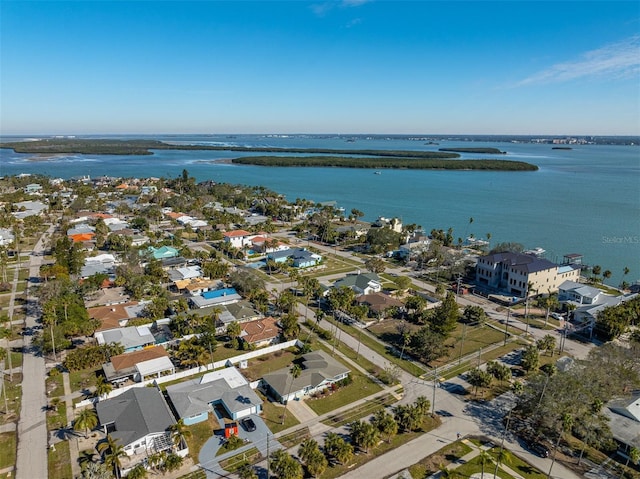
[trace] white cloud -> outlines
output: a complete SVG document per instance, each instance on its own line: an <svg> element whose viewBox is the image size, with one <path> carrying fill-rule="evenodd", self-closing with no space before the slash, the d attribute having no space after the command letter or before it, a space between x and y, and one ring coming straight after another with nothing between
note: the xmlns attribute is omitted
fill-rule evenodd
<svg viewBox="0 0 640 479"><path fill-rule="evenodd" d="M310 8L315 15L322 17L326 15L333 9L337 7L340 8L345 8L358 7L371 2L371 0L343 0L337 1L327 1L319 3L315 3L310 6Z"/></svg>
<svg viewBox="0 0 640 479"><path fill-rule="evenodd" d="M578 60L559 63L517 82L516 86L562 82L583 78L595 77L613 79L627 78L640 75L640 35L636 35L618 43L608 45L601 48L584 53Z"/></svg>

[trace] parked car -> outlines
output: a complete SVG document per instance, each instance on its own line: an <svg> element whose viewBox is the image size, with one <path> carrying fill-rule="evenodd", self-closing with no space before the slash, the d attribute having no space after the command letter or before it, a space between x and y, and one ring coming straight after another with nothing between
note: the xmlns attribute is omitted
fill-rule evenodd
<svg viewBox="0 0 640 479"><path fill-rule="evenodd" d="M242 426L247 432L251 432L256 430L256 426L254 421L250 418L246 417L248 418L242 418L240 422Z"/></svg>
<svg viewBox="0 0 640 479"><path fill-rule="evenodd" d="M548 448L542 444L538 442L531 442L528 444L528 448L534 453L540 457L545 458L549 457L550 452Z"/></svg>

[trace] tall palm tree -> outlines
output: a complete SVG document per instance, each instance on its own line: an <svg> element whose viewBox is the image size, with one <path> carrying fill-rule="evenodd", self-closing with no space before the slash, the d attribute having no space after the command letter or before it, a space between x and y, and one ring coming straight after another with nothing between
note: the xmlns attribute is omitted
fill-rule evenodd
<svg viewBox="0 0 640 479"><path fill-rule="evenodd" d="M185 424L183 419L181 418L174 424L169 427L169 430L173 444L177 449L184 441L185 443L187 438L191 437L192 434Z"/></svg>
<svg viewBox="0 0 640 479"><path fill-rule="evenodd" d="M485 450L481 450L478 457L478 461L481 466L481 479L484 479L484 475L485 465L489 464L492 462L491 457Z"/></svg>
<svg viewBox="0 0 640 479"><path fill-rule="evenodd" d="M74 430L78 431L83 430L85 431L85 439L88 438L88 431L94 429L98 424L98 418L95 411L91 408L85 408L80 411L74 423Z"/></svg>
<svg viewBox="0 0 640 479"><path fill-rule="evenodd" d="M512 456L509 450L506 449L502 447L498 452L496 456L496 467L494 475L495 476L497 477L498 471L500 464L510 464L512 461Z"/></svg>
<svg viewBox="0 0 640 479"><path fill-rule="evenodd" d="M300 376L302 369L298 364L295 364L291 367L290 372L292 379L290 384L289 391L287 397L287 401L285 402L285 406L282 418L282 423L284 426L285 421L288 403L290 399L289 398L293 385L294 381Z"/></svg>
<svg viewBox="0 0 640 479"><path fill-rule="evenodd" d="M115 439L109 434L106 439L106 441L99 444L98 449L99 452L104 455L104 462L115 470L116 479L120 479L121 458L125 457L126 453L123 446L119 444L117 439Z"/></svg>
<svg viewBox="0 0 640 479"><path fill-rule="evenodd" d="M129 471L126 477L129 479L142 479L146 478L147 472L143 464L137 464L134 468Z"/></svg>

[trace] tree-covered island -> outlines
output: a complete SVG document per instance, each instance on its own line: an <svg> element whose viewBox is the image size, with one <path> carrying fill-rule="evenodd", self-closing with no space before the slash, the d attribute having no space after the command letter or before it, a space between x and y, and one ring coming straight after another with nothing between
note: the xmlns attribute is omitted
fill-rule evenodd
<svg viewBox="0 0 640 479"><path fill-rule="evenodd" d="M251 164L267 166L320 166L362 168L446 169L469 170L536 171L537 166L523 162L500 160L459 160L460 155L452 151L438 151L350 150L315 148L308 149L304 148L251 147L204 145L178 145L156 140L76 139L63 139L57 138L23 142L9 142L0 144L0 148L9 148L18 153L28 153L45 155L66 154L131 155L152 155L154 150L204 150L267 153L288 153L314 155L339 155L334 156L279 157L265 156L238 158L231 161L240 164ZM482 148L476 153L490 153L489 149L502 154L498 149ZM367 158L353 156L366 154Z"/></svg>

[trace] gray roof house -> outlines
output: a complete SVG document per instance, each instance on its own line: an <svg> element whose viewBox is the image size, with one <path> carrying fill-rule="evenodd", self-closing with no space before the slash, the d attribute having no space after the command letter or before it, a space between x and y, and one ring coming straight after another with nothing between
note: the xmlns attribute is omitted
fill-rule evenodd
<svg viewBox="0 0 640 479"><path fill-rule="evenodd" d="M262 379L263 387L280 402L285 403L289 400L318 392L347 377L350 371L348 368L323 351L315 351L302 356L302 370L300 376L294 379L289 368L284 368L266 375Z"/></svg>
<svg viewBox="0 0 640 479"><path fill-rule="evenodd" d="M128 457L122 460L121 473L124 475L137 464L143 461L151 454L172 449L173 445L168 428L176 422L160 391L155 388L142 387L130 389L114 398L101 401L96 404L96 410L100 425L105 434L109 434L122 445ZM183 457L187 455L188 451L186 444L181 444L177 453Z"/></svg>
<svg viewBox="0 0 640 479"><path fill-rule="evenodd" d="M146 346L155 344L155 339L148 326L132 326L130 327L119 328L96 332L94 335L99 345L114 343L121 344L127 352L138 350Z"/></svg>
<svg viewBox="0 0 640 479"><path fill-rule="evenodd" d="M247 381L235 367L231 367L209 373L199 378L169 386L166 390L175 411L187 426L206 420L209 412L214 411L216 405L222 405L230 417L235 420L253 414L258 414L261 410L262 401L252 389Z"/></svg>
<svg viewBox="0 0 640 479"><path fill-rule="evenodd" d="M375 273L360 273L356 274L349 274L345 277L336 281L333 286L337 288L344 286L348 287L353 290L358 294L368 294L380 292L382 288L381 282L379 276Z"/></svg>
<svg viewBox="0 0 640 479"><path fill-rule="evenodd" d="M640 449L640 391L636 391L631 397L609 401L602 412L609 418L609 425L614 438L619 443L619 452L626 455L633 448Z"/></svg>

